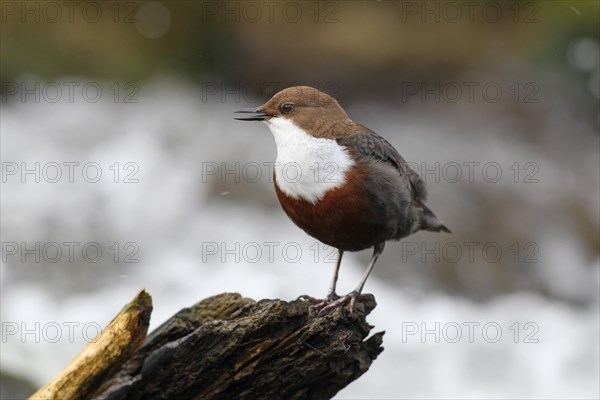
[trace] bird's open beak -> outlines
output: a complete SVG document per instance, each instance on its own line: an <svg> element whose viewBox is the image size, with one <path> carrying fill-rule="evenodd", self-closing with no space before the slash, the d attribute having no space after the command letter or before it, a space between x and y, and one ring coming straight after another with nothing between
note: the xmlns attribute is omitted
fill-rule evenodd
<svg viewBox="0 0 600 400"><path fill-rule="evenodd" d="M234 117L234 119L242 121L265 121L268 115L259 108L261 107L257 107L253 108L249 108L236 111L233 113L248 114L252 114L246 116Z"/></svg>

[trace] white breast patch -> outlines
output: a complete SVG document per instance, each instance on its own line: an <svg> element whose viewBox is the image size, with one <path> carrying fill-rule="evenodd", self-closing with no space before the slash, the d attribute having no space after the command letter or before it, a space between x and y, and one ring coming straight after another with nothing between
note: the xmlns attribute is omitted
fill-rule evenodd
<svg viewBox="0 0 600 400"><path fill-rule="evenodd" d="M342 186L345 182L346 173L355 164L349 153L333 139L317 138L310 135L296 125L289 119L278 117L266 121L275 139L277 147L277 158L275 168L276 183L285 194L293 198L300 198L315 204L320 199L330 190Z"/></svg>

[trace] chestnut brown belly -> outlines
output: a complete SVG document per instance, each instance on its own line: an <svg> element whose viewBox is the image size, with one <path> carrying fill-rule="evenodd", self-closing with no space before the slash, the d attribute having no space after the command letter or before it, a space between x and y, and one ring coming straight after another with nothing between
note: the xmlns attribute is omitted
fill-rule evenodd
<svg viewBox="0 0 600 400"><path fill-rule="evenodd" d="M355 174L349 176L345 185L328 191L324 196L314 204L300 198L292 198L282 192L275 180L275 189L282 208L293 222L311 236L326 244L345 251L357 251L369 248L380 242L391 239L390 232L387 232L385 212L379 211L370 199L369 195L360 181L360 177Z"/></svg>

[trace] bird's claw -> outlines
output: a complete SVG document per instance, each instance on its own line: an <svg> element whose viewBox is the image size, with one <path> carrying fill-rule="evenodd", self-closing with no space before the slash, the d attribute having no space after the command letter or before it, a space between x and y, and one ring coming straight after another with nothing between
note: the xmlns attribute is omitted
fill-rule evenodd
<svg viewBox="0 0 600 400"><path fill-rule="evenodd" d="M319 299L311 296L309 295L303 294L305 295L300 295L297 299L297 300L306 301L312 304L318 304L324 301L323 299Z"/></svg>
<svg viewBox="0 0 600 400"><path fill-rule="evenodd" d="M350 301L351 306L350 309L351 314L354 305L355 299L359 294L355 291L353 291L333 301L323 305L318 311L317 316L323 316L327 314L337 308L344 305Z"/></svg>
<svg viewBox="0 0 600 400"><path fill-rule="evenodd" d="M365 298L369 295L363 295L355 290L341 297L336 295L335 298L325 300L311 307L311 311L312 310L318 311L317 316L323 316L327 314L335 309L348 303L349 303L349 310L350 314L353 314L356 301Z"/></svg>
<svg viewBox="0 0 600 400"><path fill-rule="evenodd" d="M325 299L320 299L307 295L302 295L298 297L298 300L302 300L311 303L310 310L313 311L317 311L331 303L336 301L341 297L335 293L329 293Z"/></svg>

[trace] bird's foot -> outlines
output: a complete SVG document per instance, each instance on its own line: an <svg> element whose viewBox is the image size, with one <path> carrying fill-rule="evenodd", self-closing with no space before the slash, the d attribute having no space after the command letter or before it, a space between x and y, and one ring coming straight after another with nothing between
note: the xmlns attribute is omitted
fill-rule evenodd
<svg viewBox="0 0 600 400"><path fill-rule="evenodd" d="M312 309L317 310L318 312L317 316L322 316L327 314L337 308L349 303L350 314L352 314L354 310L354 305L358 299L365 299L368 295L362 295L357 291L355 290L341 297L335 296L338 298L328 302L326 300L312 307Z"/></svg>
<svg viewBox="0 0 600 400"><path fill-rule="evenodd" d="M296 299L299 300L306 301L311 303L312 304L317 304L323 301L324 300L313 297L309 295L303 294L305 295L301 295Z"/></svg>
<svg viewBox="0 0 600 400"><path fill-rule="evenodd" d="M298 300L306 301L311 303L311 310L319 310L324 307L340 298L334 291L333 293L329 293L325 299L320 299L307 295L302 295L298 297Z"/></svg>

